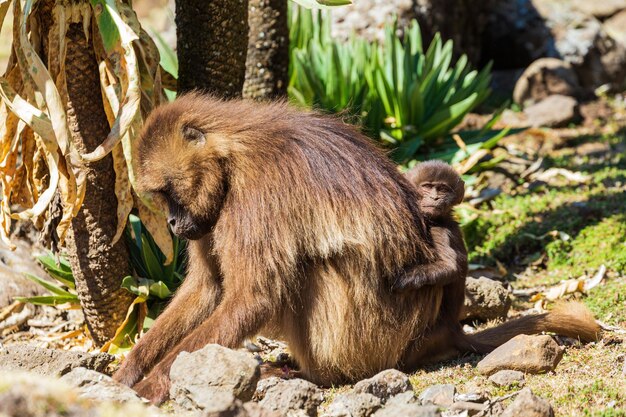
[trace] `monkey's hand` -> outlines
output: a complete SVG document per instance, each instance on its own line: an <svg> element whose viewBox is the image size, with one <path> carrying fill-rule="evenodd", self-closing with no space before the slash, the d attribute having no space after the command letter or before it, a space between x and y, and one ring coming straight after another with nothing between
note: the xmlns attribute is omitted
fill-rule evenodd
<svg viewBox="0 0 626 417"><path fill-rule="evenodd" d="M169 398L169 391L171 384L171 382L167 373L161 371L160 367L155 367L146 378L133 386L133 388L137 393L140 396L147 399L155 405L160 405Z"/></svg>

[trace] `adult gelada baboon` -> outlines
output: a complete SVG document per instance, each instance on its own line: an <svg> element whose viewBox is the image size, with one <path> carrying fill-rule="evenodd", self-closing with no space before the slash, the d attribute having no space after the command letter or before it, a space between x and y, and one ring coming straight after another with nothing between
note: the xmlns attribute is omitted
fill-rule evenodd
<svg viewBox="0 0 626 417"><path fill-rule="evenodd" d="M466 335L443 337L436 327L446 324L438 319L444 294L441 286L427 286L418 290L392 292L396 276L412 266L432 262L437 256L419 208L417 191L367 138L337 119L289 108L285 103L258 104L239 100L224 101L192 93L152 112L137 143L138 187L160 199L169 207L169 221L174 233L189 240L189 273L171 303L126 359L114 377L156 403L168 397L170 367L179 352L196 350L211 342L237 348L245 338L261 333L286 340L304 376L318 384L326 385L361 379L389 367L413 368L423 359L420 353L430 340L456 347L460 344L451 339ZM510 322L486 335L498 344L520 332L534 332L546 329L587 339L594 339L597 328L591 317L568 312L537 316L535 321ZM482 332L470 338L480 341Z"/></svg>

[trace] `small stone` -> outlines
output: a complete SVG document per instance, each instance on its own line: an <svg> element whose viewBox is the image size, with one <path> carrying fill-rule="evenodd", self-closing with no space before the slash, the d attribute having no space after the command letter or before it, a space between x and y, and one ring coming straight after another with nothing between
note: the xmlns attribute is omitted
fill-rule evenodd
<svg viewBox="0 0 626 417"><path fill-rule="evenodd" d="M248 352L232 350L212 343L197 351L191 353L181 352L172 365L170 373L171 382L170 397L175 400L177 404L186 409L192 410L199 409L204 410L211 406L215 401L224 399L223 392L230 393L233 397L245 402L251 399L260 375L259 364Z"/></svg>
<svg viewBox="0 0 626 417"><path fill-rule="evenodd" d="M379 410L372 415L374 417L397 417L401 416L420 417L440 417L441 414L436 406L429 405L423 406L416 403L412 403L410 404L400 404L388 405Z"/></svg>
<svg viewBox="0 0 626 417"><path fill-rule="evenodd" d="M521 105L527 105L535 103L552 95L556 94L568 96L575 96L579 94L580 87L577 76L570 63L554 58L540 58L532 63L523 73L516 83L513 95L514 102Z"/></svg>
<svg viewBox="0 0 626 417"><path fill-rule="evenodd" d="M486 404L482 404L471 402L459 401L450 405L448 408L451 411L463 412L467 412L467 415L472 416L481 412L486 409L487 405Z"/></svg>
<svg viewBox="0 0 626 417"><path fill-rule="evenodd" d="M465 298L464 305L461 312L461 320L473 320L486 321L498 318L505 318L511 305L510 292L501 282L484 277L477 278L468 277L466 281Z"/></svg>
<svg viewBox="0 0 626 417"><path fill-rule="evenodd" d="M521 390L514 401L507 407L501 417L553 417L554 413L550 404L545 400L534 395L530 389L526 388Z"/></svg>
<svg viewBox="0 0 626 417"><path fill-rule="evenodd" d="M231 392L223 391L219 392L216 392L212 395L210 403L202 406L202 417L247 417L247 413L243 406L242 402L235 397Z"/></svg>
<svg viewBox="0 0 626 417"><path fill-rule="evenodd" d="M323 416L330 417L368 417L381 407L381 400L373 395L365 393L355 393L342 394L337 396L328 407Z"/></svg>
<svg viewBox="0 0 626 417"><path fill-rule="evenodd" d="M138 402L142 401L132 388L117 382L108 376L98 372L84 368L78 367L61 377L61 380L69 385L78 389L80 393L80 397L101 401L128 402L134 401Z"/></svg>
<svg viewBox="0 0 626 417"><path fill-rule="evenodd" d="M451 384L437 384L439 385L434 385L427 388L420 394L419 398L422 404L425 405L431 404L440 406L444 407L448 407L454 402L454 398L456 393L456 387Z"/></svg>
<svg viewBox="0 0 626 417"><path fill-rule="evenodd" d="M562 127L575 120L578 116L578 103L574 98L561 95L552 95L531 106L526 108L524 112L528 118L529 125L535 127Z"/></svg>
<svg viewBox="0 0 626 417"><path fill-rule="evenodd" d="M371 378L363 380L354 385L354 393L368 393L380 398L383 402L395 395L408 391L412 391L412 387L407 375L395 369L388 369L377 374Z"/></svg>
<svg viewBox="0 0 626 417"><path fill-rule="evenodd" d="M500 370L515 370L531 374L544 373L555 369L563 355L563 350L550 336L544 335L531 336L525 335L519 335L497 348L477 364L477 368L480 373L486 375L491 375Z"/></svg>
<svg viewBox="0 0 626 417"><path fill-rule="evenodd" d="M300 379L292 379L290 380L284 380L279 383L274 385L267 389L263 398L259 403L263 407L271 411L276 411L281 414L285 415L299 409L309 416L313 416L317 415L317 408L321 403L323 399L322 391L315 385L307 381Z"/></svg>
<svg viewBox="0 0 626 417"><path fill-rule="evenodd" d="M489 380L495 385L499 387L509 387L513 385L516 385L520 387L524 385L525 381L525 377L523 372L512 370L501 370L489 377Z"/></svg>

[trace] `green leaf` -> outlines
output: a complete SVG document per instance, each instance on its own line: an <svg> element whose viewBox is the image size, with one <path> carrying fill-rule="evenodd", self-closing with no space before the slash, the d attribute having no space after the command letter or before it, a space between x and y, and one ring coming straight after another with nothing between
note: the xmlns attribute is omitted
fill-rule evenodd
<svg viewBox="0 0 626 417"><path fill-rule="evenodd" d="M351 0L291 0L295 3L299 5L308 9L322 9L339 6L352 4Z"/></svg>
<svg viewBox="0 0 626 417"><path fill-rule="evenodd" d="M73 297L75 296L62 288L56 285L38 277L34 275L28 274L24 274L27 278L45 288L54 294L61 296L68 297Z"/></svg>
<svg viewBox="0 0 626 417"><path fill-rule="evenodd" d="M165 299L169 297L171 294L171 292L165 283L161 281L159 281L150 285L149 290L150 295L156 296L157 297L161 299Z"/></svg>
<svg viewBox="0 0 626 417"><path fill-rule="evenodd" d="M48 254L37 257L37 259L43 266L46 271L53 277L66 286L71 289L75 289L75 281L71 270L69 264L65 258L61 257L59 259L60 262L58 266L53 255L49 254Z"/></svg>
<svg viewBox="0 0 626 417"><path fill-rule="evenodd" d="M41 305L54 306L67 303L76 304L80 303L76 295L69 296L51 295L49 296L20 297L14 297L15 300L23 302L37 305Z"/></svg>

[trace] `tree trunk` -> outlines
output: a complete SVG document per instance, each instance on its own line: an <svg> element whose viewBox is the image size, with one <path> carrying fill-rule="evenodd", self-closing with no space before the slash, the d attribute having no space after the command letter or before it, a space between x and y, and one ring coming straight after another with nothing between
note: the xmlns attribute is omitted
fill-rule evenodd
<svg viewBox="0 0 626 417"><path fill-rule="evenodd" d="M245 73L245 64L248 41L248 0L176 0L177 49L179 67L178 94L196 89L227 98L241 97Z"/></svg>
<svg viewBox="0 0 626 417"><path fill-rule="evenodd" d="M117 219L117 200L114 192L115 176L112 157L108 155L104 159L88 165L86 194L81 210L72 221L66 244L77 290L88 328L96 344L101 345L114 336L115 331L124 319L132 298L129 292L121 288L121 280L131 272L128 251L122 239L112 246L111 241L116 231ZM67 107L68 123L74 144L80 153L90 152L105 139L110 130L102 101L97 61L92 46L86 39L82 24L72 24L67 32L66 79L68 99Z"/></svg>
<svg viewBox="0 0 626 417"><path fill-rule="evenodd" d="M249 34L245 81L243 89L243 97L258 100L263 100L281 97L285 97L287 93L289 57L289 33L287 21L287 0L250 0L248 14Z"/></svg>

